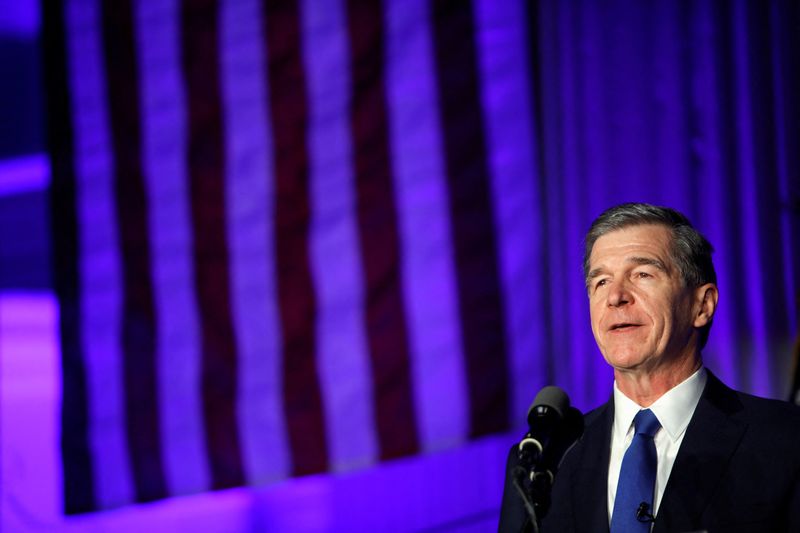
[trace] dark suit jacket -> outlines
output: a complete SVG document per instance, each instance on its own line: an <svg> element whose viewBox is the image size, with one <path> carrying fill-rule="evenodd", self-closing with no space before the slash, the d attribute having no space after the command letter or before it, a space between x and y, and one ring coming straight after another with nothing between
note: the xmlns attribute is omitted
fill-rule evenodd
<svg viewBox="0 0 800 533"><path fill-rule="evenodd" d="M708 381L687 430L665 489L652 533L699 531L720 532L800 532L800 409L788 403L760 398L731 390L708 371ZM552 506L542 525L542 532L608 532L607 481L614 408L613 400L585 415L585 432L579 441L565 457L557 474L552 493ZM516 464L515 446L509 455L499 530L504 533L517 532L523 528L526 517L524 508L510 481L510 471Z"/></svg>

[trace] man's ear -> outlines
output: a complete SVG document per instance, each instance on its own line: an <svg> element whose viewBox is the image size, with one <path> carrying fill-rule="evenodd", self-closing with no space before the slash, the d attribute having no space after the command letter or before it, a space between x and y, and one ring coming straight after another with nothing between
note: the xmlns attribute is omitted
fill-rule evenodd
<svg viewBox="0 0 800 533"><path fill-rule="evenodd" d="M694 323L694 327L701 328L711 322L717 306L718 300L718 290L715 284L708 283L699 287L695 290Z"/></svg>

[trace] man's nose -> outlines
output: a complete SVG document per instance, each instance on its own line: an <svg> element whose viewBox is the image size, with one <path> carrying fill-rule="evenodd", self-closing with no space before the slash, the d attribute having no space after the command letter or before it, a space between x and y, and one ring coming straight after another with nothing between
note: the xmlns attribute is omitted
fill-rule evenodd
<svg viewBox="0 0 800 533"><path fill-rule="evenodd" d="M612 283L608 295L608 305L611 307L619 307L631 303L632 297L626 282L623 280L618 282Z"/></svg>

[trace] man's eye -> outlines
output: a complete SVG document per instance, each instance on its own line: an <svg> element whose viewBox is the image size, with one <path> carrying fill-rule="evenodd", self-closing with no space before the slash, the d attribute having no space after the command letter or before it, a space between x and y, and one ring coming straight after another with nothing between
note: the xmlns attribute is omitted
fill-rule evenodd
<svg viewBox="0 0 800 533"><path fill-rule="evenodd" d="M652 277L650 273L640 271L635 275L639 278L648 278Z"/></svg>
<svg viewBox="0 0 800 533"><path fill-rule="evenodd" d="M596 283L595 288L599 288L606 285L608 280L606 279L601 279Z"/></svg>

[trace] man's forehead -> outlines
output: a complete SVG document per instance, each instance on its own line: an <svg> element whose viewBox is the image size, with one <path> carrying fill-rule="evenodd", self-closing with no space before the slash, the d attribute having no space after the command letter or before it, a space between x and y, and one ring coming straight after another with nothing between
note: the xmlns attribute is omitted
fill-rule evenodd
<svg viewBox="0 0 800 533"><path fill-rule="evenodd" d="M652 266L666 273L670 273L670 264L658 257L635 255L623 257L624 263L634 266ZM591 269L588 275L589 278L595 277L605 271L604 266L601 264L596 267Z"/></svg>
<svg viewBox="0 0 800 533"><path fill-rule="evenodd" d="M657 261L665 270L671 261L672 232L668 227L657 224L644 224L628 226L610 231L599 237L593 245L589 259L589 266L591 270L597 267L596 263L605 259L609 256L631 263L642 264L652 264Z"/></svg>

